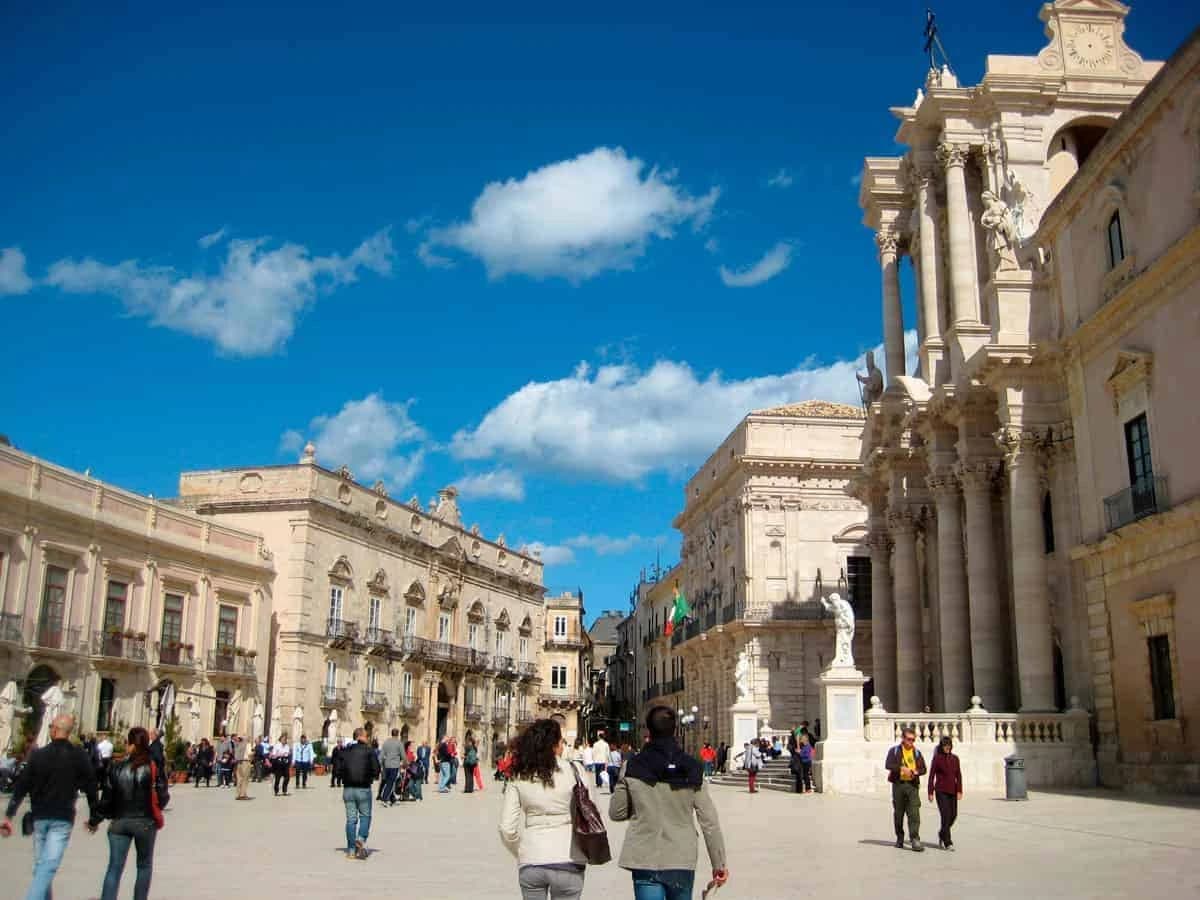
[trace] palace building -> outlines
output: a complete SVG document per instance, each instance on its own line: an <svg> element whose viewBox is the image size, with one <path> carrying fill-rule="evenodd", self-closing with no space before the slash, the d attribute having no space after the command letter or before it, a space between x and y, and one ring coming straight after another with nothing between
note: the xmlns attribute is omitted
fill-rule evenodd
<svg viewBox="0 0 1200 900"><path fill-rule="evenodd" d="M1200 373L1195 354L1200 310L1200 45L1195 34L1168 64L1146 62L1124 42L1126 6L1111 0L1055 0L1040 9L1048 43L1034 56L989 56L981 83L967 87L946 67L932 69L913 103L894 108L903 156L866 159L860 201L879 248L887 377L881 396L872 397L862 435L862 467L850 491L869 509L873 610L874 691L887 711L1004 712L1028 715L1087 710L1094 719L1099 777L1110 784L1197 785L1200 739L1184 725L1200 713L1200 624L1191 601L1200 577L1200 479L1187 457L1198 423L1189 388ZM906 256L914 267L918 370L905 372L899 267ZM1039 720L1037 734L1052 742L1063 727L1052 715Z"/></svg>

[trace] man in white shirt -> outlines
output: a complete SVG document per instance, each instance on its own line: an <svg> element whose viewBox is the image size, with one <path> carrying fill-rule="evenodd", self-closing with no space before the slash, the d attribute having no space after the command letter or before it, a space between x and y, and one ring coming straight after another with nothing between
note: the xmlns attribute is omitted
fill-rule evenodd
<svg viewBox="0 0 1200 900"><path fill-rule="evenodd" d="M95 749L98 757L101 777L107 775L111 762L113 751L113 745L108 736L104 736L96 745Z"/></svg>
<svg viewBox="0 0 1200 900"><path fill-rule="evenodd" d="M299 742L292 746L292 757L295 773L295 785L297 789L307 788L307 778L312 766L314 758L313 748L306 735L301 734Z"/></svg>
<svg viewBox="0 0 1200 900"><path fill-rule="evenodd" d="M602 783L601 773L605 770L609 761L610 749L609 745L605 739L604 732L600 730L592 747L593 767L596 787L600 787Z"/></svg>

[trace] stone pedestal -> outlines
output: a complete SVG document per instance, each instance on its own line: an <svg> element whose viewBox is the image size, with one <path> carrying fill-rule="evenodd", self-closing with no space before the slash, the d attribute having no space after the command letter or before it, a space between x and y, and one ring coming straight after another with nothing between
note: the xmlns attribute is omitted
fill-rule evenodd
<svg viewBox="0 0 1200 900"><path fill-rule="evenodd" d="M730 754L741 752L742 746L758 737L758 706L753 701L741 700L730 707L732 740L730 746Z"/></svg>
<svg viewBox="0 0 1200 900"><path fill-rule="evenodd" d="M862 700L862 687L868 679L860 670L850 667L828 667L816 680L820 690L820 705L824 738L818 743L814 771L815 786L819 792L855 794L870 793L881 762L872 766L871 749L865 739Z"/></svg>

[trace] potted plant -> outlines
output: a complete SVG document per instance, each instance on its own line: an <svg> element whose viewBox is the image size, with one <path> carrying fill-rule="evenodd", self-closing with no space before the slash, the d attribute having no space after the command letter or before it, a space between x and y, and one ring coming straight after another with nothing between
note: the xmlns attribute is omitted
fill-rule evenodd
<svg viewBox="0 0 1200 900"><path fill-rule="evenodd" d="M144 632L136 632L136 640L143 642L147 639L147 634Z"/></svg>
<svg viewBox="0 0 1200 900"><path fill-rule="evenodd" d="M246 657L249 659L254 659L257 655L257 650L250 649L246 651Z"/></svg>
<svg viewBox="0 0 1200 900"><path fill-rule="evenodd" d="M134 639L136 636L136 632L132 628L128 628L124 630L124 637L128 639Z"/></svg>
<svg viewBox="0 0 1200 900"><path fill-rule="evenodd" d="M234 654L239 657L245 657L246 651L244 647L238 646L234 648Z"/></svg>

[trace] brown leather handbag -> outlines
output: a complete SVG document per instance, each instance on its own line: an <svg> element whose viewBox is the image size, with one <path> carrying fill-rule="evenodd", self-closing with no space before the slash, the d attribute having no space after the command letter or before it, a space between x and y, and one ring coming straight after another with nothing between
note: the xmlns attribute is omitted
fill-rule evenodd
<svg viewBox="0 0 1200 900"><path fill-rule="evenodd" d="M575 780L575 785L572 790L572 805L571 809L573 836L591 866L608 863L612 859L605 825L599 811L590 796L587 788L581 778L575 764L570 764Z"/></svg>

